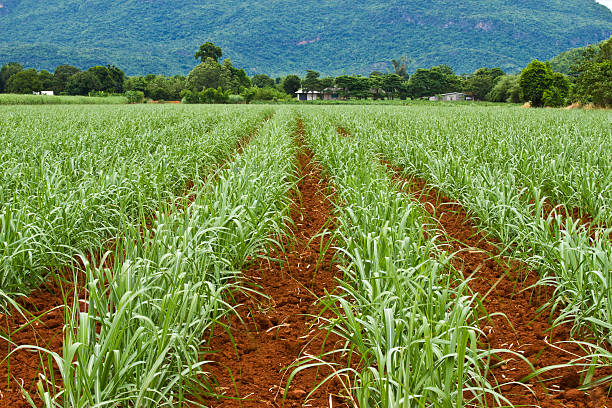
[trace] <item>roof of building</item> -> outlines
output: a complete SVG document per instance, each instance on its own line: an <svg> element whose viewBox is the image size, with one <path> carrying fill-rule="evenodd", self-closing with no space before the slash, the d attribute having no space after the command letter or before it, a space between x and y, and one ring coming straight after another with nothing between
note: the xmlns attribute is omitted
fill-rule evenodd
<svg viewBox="0 0 612 408"><path fill-rule="evenodd" d="M310 90L308 91L303 91L303 89L300 89L294 93L299 94L318 94L321 92L317 91Z"/></svg>

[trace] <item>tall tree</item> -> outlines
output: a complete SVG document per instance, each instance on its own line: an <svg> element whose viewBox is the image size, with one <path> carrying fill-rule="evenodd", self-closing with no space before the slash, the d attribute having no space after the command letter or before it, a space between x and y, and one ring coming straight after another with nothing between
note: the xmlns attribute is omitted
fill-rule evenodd
<svg viewBox="0 0 612 408"><path fill-rule="evenodd" d="M577 65L571 68L576 75L576 84L573 98L578 101L585 103L591 102L600 106L612 106L612 36L597 48L593 47L587 48L583 53L582 57Z"/></svg>
<svg viewBox="0 0 612 408"><path fill-rule="evenodd" d="M260 74L253 76L252 81L253 86L260 88L274 88L275 84L275 81L267 75L263 74Z"/></svg>
<svg viewBox="0 0 612 408"><path fill-rule="evenodd" d="M225 70L230 74L231 79L229 87L233 93L237 95L241 93L243 90L251 87L252 83L244 70L245 69L239 69L234 67L230 59L228 58L223 61L222 65Z"/></svg>
<svg viewBox="0 0 612 408"><path fill-rule="evenodd" d="M89 92L94 91L98 91L102 90L102 85L97 76L90 70L86 71L79 72L71 76L66 84L65 91L70 95L88 95Z"/></svg>
<svg viewBox="0 0 612 408"><path fill-rule="evenodd" d="M323 90L323 85L319 77L320 73L312 70L307 70L306 77L302 81L302 88L306 91L319 91L319 92Z"/></svg>
<svg viewBox="0 0 612 408"><path fill-rule="evenodd" d="M41 84L41 90L53 90L54 83L54 79L52 74L45 70L43 70L38 73L38 77Z"/></svg>
<svg viewBox="0 0 612 408"><path fill-rule="evenodd" d="M208 58L202 63L195 67L189 74L187 77L186 87L196 93L197 93L205 89L211 88L216 89L220 88L224 91L230 88L232 80L231 76L231 72L212 58Z"/></svg>
<svg viewBox="0 0 612 408"><path fill-rule="evenodd" d="M558 99L566 97L569 90L569 83L563 74L553 73L549 63L541 62L537 60L533 60L520 74L519 85L525 100L530 102L533 107L541 107L547 105L559 105L564 102Z"/></svg>
<svg viewBox="0 0 612 408"><path fill-rule="evenodd" d="M400 60L393 59L391 62L395 73L403 78L408 79L407 66L408 62L408 58L405 56L398 59Z"/></svg>
<svg viewBox="0 0 612 408"><path fill-rule="evenodd" d="M38 73L35 69L26 69L18 72L12 75L8 80L7 85L7 89L9 93L22 94L30 94L33 92L37 92L41 91L42 86L39 78Z"/></svg>
<svg viewBox="0 0 612 408"><path fill-rule="evenodd" d="M465 90L471 93L477 100L485 100L487 96L491 91L497 82L499 78L503 76L504 72L499 68L495 68L491 69L487 68L480 68L467 78L465 86Z"/></svg>
<svg viewBox="0 0 612 408"><path fill-rule="evenodd" d="M295 96L295 92L296 92L300 89L301 83L301 79L296 75L287 75L282 81L282 87L285 93L286 93L292 96Z"/></svg>
<svg viewBox="0 0 612 408"><path fill-rule="evenodd" d="M211 42L206 42L200 46L199 50L196 52L195 57L196 59L200 59L203 64L208 58L210 58L217 62L222 57L223 53L221 48L215 45Z"/></svg>
<svg viewBox="0 0 612 408"><path fill-rule="evenodd" d="M57 95L64 91L69 78L80 71L79 69L73 66L69 65L59 65L55 70L53 76L53 90Z"/></svg>
<svg viewBox="0 0 612 408"><path fill-rule="evenodd" d="M2 67L0 70L0 92L6 92L7 88L8 81L11 76L21 71L24 69L22 65L18 63L14 62L10 62Z"/></svg>
<svg viewBox="0 0 612 408"><path fill-rule="evenodd" d="M108 76L109 76L113 83L111 91L117 93L124 93L124 84L126 77L124 72L119 68L113 65L107 65Z"/></svg>

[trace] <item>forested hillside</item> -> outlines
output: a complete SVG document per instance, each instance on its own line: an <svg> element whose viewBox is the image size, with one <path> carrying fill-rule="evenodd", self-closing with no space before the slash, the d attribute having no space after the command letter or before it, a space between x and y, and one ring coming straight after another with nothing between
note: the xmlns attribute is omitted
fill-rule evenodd
<svg viewBox="0 0 612 408"><path fill-rule="evenodd" d="M467 0L459 3L451 0L386 0L375 2L360 0L314 0L306 2L283 0L265 0L246 2L235 0L185 1L156 0L0 0L0 64L14 60L30 67L50 69L65 63L86 67L101 64L116 64L132 75L150 73L185 74L196 64L193 55L199 44L209 40L221 46L236 66L244 67L250 75L263 72L276 75L314 69L326 74L367 73L373 70L387 70L391 59L406 55L409 59L409 70L448 63L456 72L471 72L481 66L498 66L507 71L518 71L533 58L548 59L568 49L601 41L612 35L612 11L592 0Z"/></svg>

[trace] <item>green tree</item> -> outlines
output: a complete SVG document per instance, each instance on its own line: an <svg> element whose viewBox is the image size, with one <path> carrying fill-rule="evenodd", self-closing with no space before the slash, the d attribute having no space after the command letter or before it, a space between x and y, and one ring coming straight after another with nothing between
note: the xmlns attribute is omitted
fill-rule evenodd
<svg viewBox="0 0 612 408"><path fill-rule="evenodd" d="M585 103L591 102L599 106L612 106L612 37L601 43L600 47L589 47L584 51L581 59L577 65L572 68L576 75L576 84L573 99Z"/></svg>
<svg viewBox="0 0 612 408"><path fill-rule="evenodd" d="M113 65L107 65L108 76L109 76L113 83L112 88L108 90L115 93L124 93L124 84L126 77L124 72L119 68Z"/></svg>
<svg viewBox="0 0 612 408"><path fill-rule="evenodd" d="M216 89L212 88L207 88L198 93L200 103L211 104L224 104L229 102L230 92L229 90L224 92L220 87Z"/></svg>
<svg viewBox="0 0 612 408"><path fill-rule="evenodd" d="M506 102L517 103L521 101L520 97L519 78L517 75L506 75L499 78L496 84L486 97L487 100L494 102Z"/></svg>
<svg viewBox="0 0 612 408"><path fill-rule="evenodd" d="M433 96L447 91L447 80L446 75L436 70L418 69L410 78L408 85L408 92L411 98L418 98L426 96Z"/></svg>
<svg viewBox="0 0 612 408"><path fill-rule="evenodd" d="M287 75L282 81L282 87L285 93L292 96L292 97L295 96L295 92L296 92L300 89L301 85L301 79L296 75Z"/></svg>
<svg viewBox="0 0 612 408"><path fill-rule="evenodd" d="M26 70L20 71L14 74L8 79L7 87L8 93L23 94L30 94L33 92L37 92L41 91L42 85L39 78L38 73L35 69L28 69Z"/></svg>
<svg viewBox="0 0 612 408"><path fill-rule="evenodd" d="M306 77L302 81L302 86L303 90L308 91L321 91L324 89L320 79L320 75L318 72L311 70L307 70Z"/></svg>
<svg viewBox="0 0 612 408"><path fill-rule="evenodd" d="M499 68L480 68L467 78L465 85L465 90L471 93L476 100L486 100L487 96L496 84L499 78L503 76L504 72Z"/></svg>
<svg viewBox="0 0 612 408"><path fill-rule="evenodd" d="M187 76L186 87L196 93L204 89L216 89L220 87L225 90L231 86L231 73L214 59L208 58L202 63L195 67Z"/></svg>
<svg viewBox="0 0 612 408"><path fill-rule="evenodd" d="M263 74L259 74L252 77L252 85L259 88L268 88L266 87L274 88L275 86L275 81L267 75Z"/></svg>
<svg viewBox="0 0 612 408"><path fill-rule="evenodd" d="M228 58L223 61L222 65L225 70L229 73L230 79L229 89L236 95L241 93L245 88L250 88L252 84L244 69L239 69L234 67L230 59Z"/></svg>
<svg viewBox="0 0 612 408"><path fill-rule="evenodd" d="M135 77L130 77L125 81L124 86L125 91L139 91L145 93L146 88L147 86L147 82L144 77L140 76L133 76Z"/></svg>
<svg viewBox="0 0 612 408"><path fill-rule="evenodd" d="M38 73L38 77L41 84L41 90L53 90L54 82L54 78L52 74L45 70L43 70Z"/></svg>
<svg viewBox="0 0 612 408"><path fill-rule="evenodd" d="M213 59L216 63L222 57L223 53L221 48L216 46L211 42L206 42L200 46L199 50L196 52L195 57L196 59L200 59L203 64L208 58Z"/></svg>
<svg viewBox="0 0 612 408"><path fill-rule="evenodd" d="M99 87L98 91L110 92L114 92L115 82L108 69L104 66L95 66L91 68L87 71L93 74L97 77L99 83Z"/></svg>
<svg viewBox="0 0 612 408"><path fill-rule="evenodd" d="M144 92L140 91L137 91L129 90L125 92L125 96L127 97L128 101L128 103L132 104L136 103L140 103L144 102L145 97Z"/></svg>
<svg viewBox="0 0 612 408"><path fill-rule="evenodd" d="M394 73L405 79L408 79L408 74L407 70L408 68L407 64L408 62L408 58L406 57L402 57L398 60L394 59L391 61L394 71Z"/></svg>
<svg viewBox="0 0 612 408"><path fill-rule="evenodd" d="M0 70L0 92L6 92L9 78L13 75L21 71L24 69L22 65L18 63L14 62L10 62L2 67Z"/></svg>
<svg viewBox="0 0 612 408"><path fill-rule="evenodd" d="M53 76L53 91L57 94L64 92L67 83L69 78L80 71L79 69L73 66L69 65L59 65L55 70Z"/></svg>
<svg viewBox="0 0 612 408"><path fill-rule="evenodd" d="M396 74L384 74L382 77L382 88L388 98L393 99L398 96L404 85L404 79L400 76Z"/></svg>
<svg viewBox="0 0 612 408"><path fill-rule="evenodd" d="M70 77L66 85L65 90L69 95L88 95L92 91L100 91L102 86L97 76L92 72L88 70L76 73Z"/></svg>
<svg viewBox="0 0 612 408"><path fill-rule="evenodd" d="M549 91L553 83L553 73L549 64L535 60L534 59L520 74L519 85L525 100L530 102L533 107L540 107L544 106L544 92L548 90Z"/></svg>

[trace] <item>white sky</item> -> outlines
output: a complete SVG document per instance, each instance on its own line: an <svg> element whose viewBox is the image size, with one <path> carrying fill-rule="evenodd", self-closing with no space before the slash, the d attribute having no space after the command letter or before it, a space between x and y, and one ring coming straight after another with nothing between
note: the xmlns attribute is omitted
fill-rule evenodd
<svg viewBox="0 0 612 408"><path fill-rule="evenodd" d="M605 5L609 8L612 9L612 0L595 0L599 3Z"/></svg>

